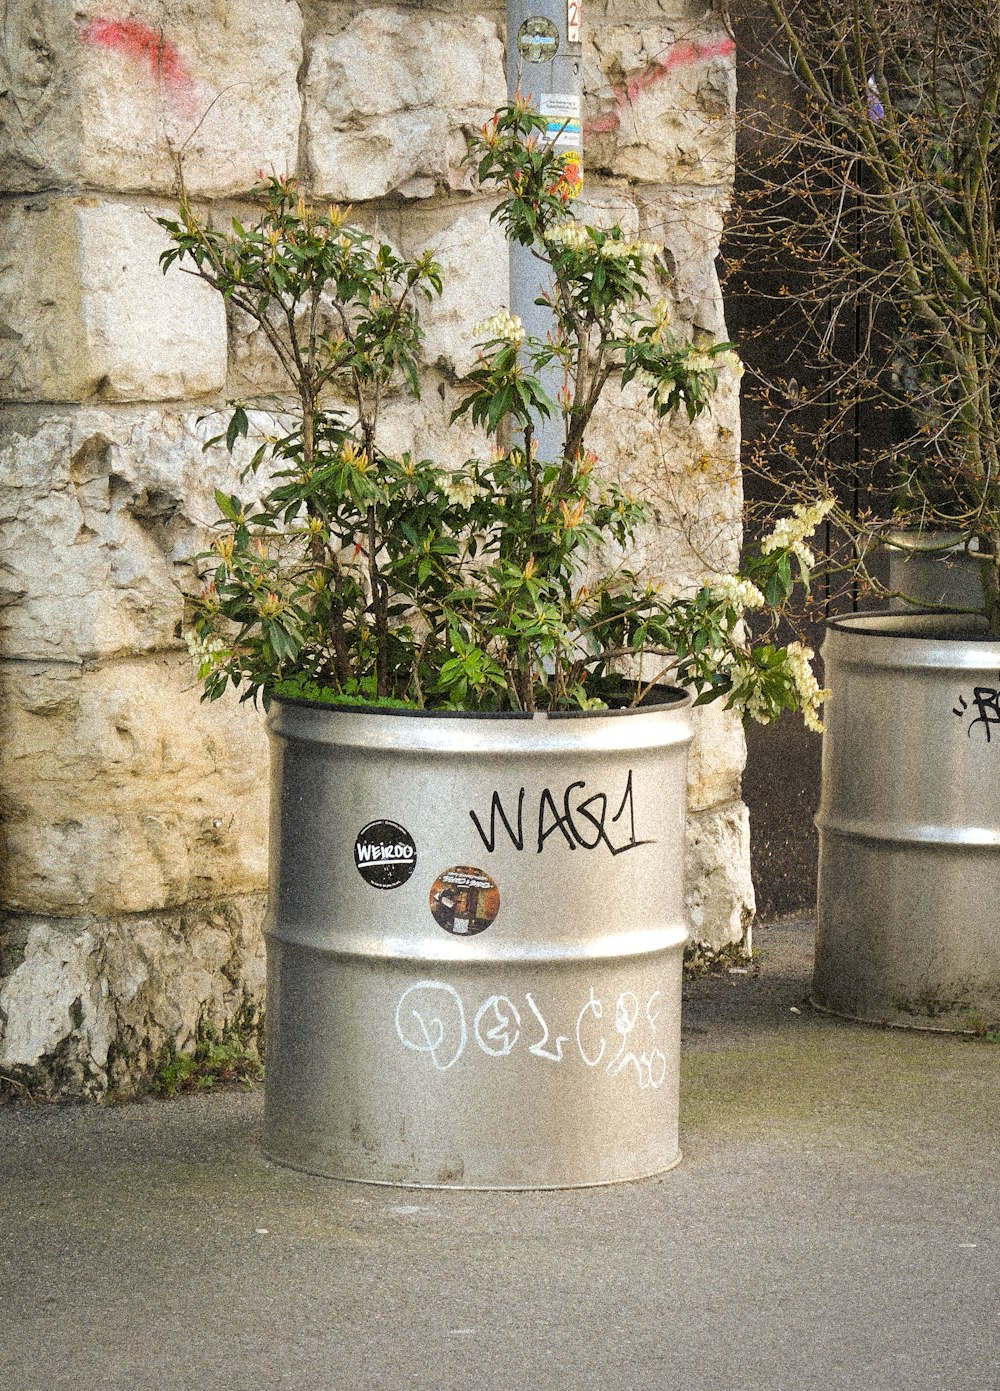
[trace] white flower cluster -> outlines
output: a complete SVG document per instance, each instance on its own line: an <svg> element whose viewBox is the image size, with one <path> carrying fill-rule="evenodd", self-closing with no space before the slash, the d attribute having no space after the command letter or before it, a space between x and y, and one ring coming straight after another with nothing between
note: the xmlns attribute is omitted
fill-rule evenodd
<svg viewBox="0 0 1000 1391"><path fill-rule="evenodd" d="M731 370L738 380L744 376L745 370L744 365L737 351L730 349L714 357L714 365L717 370Z"/></svg>
<svg viewBox="0 0 1000 1391"><path fill-rule="evenodd" d="M756 609L763 607L766 601L760 589L750 581L727 573L712 580L709 587L712 593L728 605L739 610Z"/></svg>
<svg viewBox="0 0 1000 1391"><path fill-rule="evenodd" d="M589 234L584 224L574 220L568 220L550 227L545 234L545 240L548 245L558 249L579 252L597 251L596 244ZM658 244L640 240L625 241L608 238L600 248L598 255L605 260L624 260L631 256L640 256L645 259L650 259L660 254L663 248Z"/></svg>
<svg viewBox="0 0 1000 1391"><path fill-rule="evenodd" d="M600 253L602 258L608 260L623 260L631 256L637 255L645 259L650 259L658 255L662 248L658 245L650 242L638 241L629 242L609 240L603 244Z"/></svg>
<svg viewBox="0 0 1000 1391"><path fill-rule="evenodd" d="M443 486L445 494L449 503L467 508L471 506L475 499L486 495L486 489L474 483L471 478L460 476L448 476Z"/></svg>
<svg viewBox="0 0 1000 1391"><path fill-rule="evenodd" d="M811 666L811 660L814 655L813 650L798 642L792 642L786 650L790 670L801 701L803 718L808 728L820 734L825 728L819 714L819 708L823 701L829 697L830 691L819 687Z"/></svg>
<svg viewBox="0 0 1000 1391"><path fill-rule="evenodd" d="M548 229L545 235L545 243L562 250L570 250L580 252L589 250L593 244L584 225L576 221L567 221L555 225Z"/></svg>
<svg viewBox="0 0 1000 1391"><path fill-rule="evenodd" d="M759 723L766 724L772 721L775 716L774 702L764 691L765 674L749 662L735 667L730 671L732 683L731 702L738 705L752 718Z"/></svg>
<svg viewBox="0 0 1000 1391"><path fill-rule="evenodd" d="M505 310L502 310L495 315L483 321L474 328L474 335L476 339L485 341L500 340L519 346L524 342L526 335L521 319Z"/></svg>
<svg viewBox="0 0 1000 1391"><path fill-rule="evenodd" d="M749 656L745 661L738 660L728 671L732 684L730 703L743 709L748 715L759 723L768 724L780 714L780 706L768 688L771 678L768 671L760 669ZM798 642L791 642L786 649L787 666L799 698L803 719L807 727L820 734L824 727L820 717L820 706L830 695L829 691L819 687L810 664L814 654L811 649Z"/></svg>
<svg viewBox="0 0 1000 1391"><path fill-rule="evenodd" d="M199 679L202 679L230 655L230 650L220 638L204 638L193 629L186 629L184 635L188 651L197 670Z"/></svg>
<svg viewBox="0 0 1000 1391"><path fill-rule="evenodd" d="M794 553L810 568L815 562L815 557L811 549L804 545L805 539L813 534L816 528L835 505L833 499L824 499L818 503L810 505L798 504L793 507L791 515L780 520L769 535L761 542L761 554L767 554L780 549L787 549Z"/></svg>

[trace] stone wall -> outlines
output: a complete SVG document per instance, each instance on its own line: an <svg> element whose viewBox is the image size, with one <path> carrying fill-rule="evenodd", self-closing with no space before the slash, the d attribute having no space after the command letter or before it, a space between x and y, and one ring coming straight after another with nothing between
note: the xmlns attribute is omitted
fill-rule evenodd
<svg viewBox="0 0 1000 1391"><path fill-rule="evenodd" d="M168 1046L188 1047L200 1022L251 1018L262 1000L261 920L266 886L266 744L257 713L233 702L202 705L180 634L191 556L202 548L214 487L232 478L232 462L217 446L204 450L225 400L276 385L269 358L199 281L157 269L162 237L151 216L174 206L178 155L189 193L228 217L260 169L298 173L315 196L344 202L406 250L434 243L449 280L428 324L427 351L441 386L397 418L401 439L419 430L423 449L446 460L462 450L448 424L450 378L467 361L469 328L507 299L505 247L462 161L466 134L504 100L503 5L492 0L46 0L5 0L0 72L0 376L4 401L0 442L0 669L5 715L0 743L0 1077L64 1096L130 1095ZM585 72L592 216L617 216L666 248L678 319L710 338L725 333L714 259L731 181L732 55L719 27L686 0L588 0ZM629 403L605 413L597 442L608 464L659 502L664 522L645 540L645 563L677 584L734 561L739 543L738 399L728 384L711 414L690 427L655 428ZM696 934L716 947L746 938L752 911L739 723L715 709L701 716L691 778L690 899Z"/></svg>

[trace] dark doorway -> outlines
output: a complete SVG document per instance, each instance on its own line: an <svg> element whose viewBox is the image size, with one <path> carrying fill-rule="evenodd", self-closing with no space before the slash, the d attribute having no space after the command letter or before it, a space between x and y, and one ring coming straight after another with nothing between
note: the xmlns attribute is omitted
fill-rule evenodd
<svg viewBox="0 0 1000 1391"><path fill-rule="evenodd" d="M752 869L760 914L768 917L812 908L815 903L818 843L813 821L820 798L821 736L806 729L800 717L785 715L774 726L749 725L744 797L750 812ZM763 242L748 250L746 241L730 228L720 249L728 329L747 367L742 415L744 474L749 539L768 523L754 521L781 491L748 464L774 427L764 407L755 396L752 383L757 378L807 386L809 398L823 400L822 381L802 344L809 336L786 310L779 327L770 308L791 271ZM794 106L796 92L773 66L757 67L746 57L760 50L767 36L763 8L746 5L736 26L739 104L736 188L737 204L750 186L756 161L771 159L771 151L760 148L745 117L761 104ZM832 431L833 405L827 415L816 406L815 437L829 439L828 450L847 486L838 501L857 515L858 499L849 482L856 462L861 456L861 438L886 427L858 413L845 427L839 411L840 424ZM817 677L823 683L821 652L827 618L874 604L861 602L854 585L826 583L818 588L795 633L816 652ZM840 356L850 355L855 324L848 318L836 325ZM819 554L831 555L836 539L827 528L810 543Z"/></svg>

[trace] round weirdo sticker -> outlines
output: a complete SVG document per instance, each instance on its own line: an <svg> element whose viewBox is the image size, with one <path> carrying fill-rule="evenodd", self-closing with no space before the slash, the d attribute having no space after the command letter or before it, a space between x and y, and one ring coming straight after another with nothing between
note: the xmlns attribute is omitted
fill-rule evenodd
<svg viewBox="0 0 1000 1391"><path fill-rule="evenodd" d="M483 931L493 923L500 909L500 891L491 877L476 867L457 866L444 871L435 881L430 891L429 902L431 912L439 926L453 935L474 935Z"/></svg>
<svg viewBox="0 0 1000 1391"><path fill-rule="evenodd" d="M355 863L359 873L366 883L378 889L395 889L406 883L413 874L417 860L415 842L407 830L391 820L378 820L370 823L361 830L355 844Z"/></svg>

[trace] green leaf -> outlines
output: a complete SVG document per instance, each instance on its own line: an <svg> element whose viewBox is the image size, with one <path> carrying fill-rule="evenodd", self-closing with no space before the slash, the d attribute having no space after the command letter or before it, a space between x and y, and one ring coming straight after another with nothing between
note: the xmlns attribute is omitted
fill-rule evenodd
<svg viewBox="0 0 1000 1391"><path fill-rule="evenodd" d="M239 499L234 496L227 495L219 489L215 489L214 495L217 506L224 517L231 522L238 524L242 514L242 507Z"/></svg>
<svg viewBox="0 0 1000 1391"><path fill-rule="evenodd" d="M226 432L226 443L228 451L232 454L237 438L247 437L249 425L247 414L243 407L239 405L234 412Z"/></svg>

